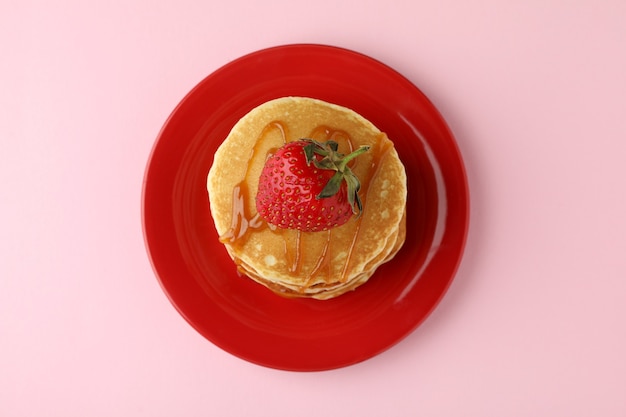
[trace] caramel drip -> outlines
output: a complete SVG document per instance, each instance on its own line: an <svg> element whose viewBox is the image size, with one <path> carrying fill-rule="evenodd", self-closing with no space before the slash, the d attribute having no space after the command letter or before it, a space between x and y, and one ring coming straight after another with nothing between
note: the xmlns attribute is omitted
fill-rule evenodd
<svg viewBox="0 0 626 417"><path fill-rule="evenodd" d="M350 135L346 132L342 130L336 130L325 125L320 125L311 131L308 137L321 142L324 141L332 140L340 144L345 143L348 149L345 153L350 153L354 150L354 146ZM357 159L352 161L356 161Z"/></svg>
<svg viewBox="0 0 626 417"><path fill-rule="evenodd" d="M289 272L293 275L299 275L301 270L302 244L302 232L298 230L295 231L295 242L291 242L285 235L288 231L283 229L276 229L278 233L282 235L284 243L284 250L285 258L289 267Z"/></svg>
<svg viewBox="0 0 626 417"><path fill-rule="evenodd" d="M365 181L361 180L361 190L364 194L362 197L364 212L367 207L367 199L369 192L371 182L379 173L382 162L389 152L393 147L392 142L385 137L382 137L378 145L380 148L378 152L373 152L373 154L378 156L372 160L370 168L371 175ZM342 272L340 282L344 283L347 279L347 274L355 247L358 242L364 213L363 212L357 221L356 229L346 257L346 260Z"/></svg>
<svg viewBox="0 0 626 417"><path fill-rule="evenodd" d="M220 236L219 239L222 243L228 242L233 245L241 242L243 236L245 236L249 229L260 229L264 223L258 213L251 218L249 216L249 210L246 209L245 201L249 193L248 188L244 181L233 188L232 207L232 212L231 225L227 232Z"/></svg>
<svg viewBox="0 0 626 417"><path fill-rule="evenodd" d="M245 202L249 200L249 189L247 185L247 180L252 162L258 156L263 145L267 139L268 134L274 129L277 129L281 135L284 144L287 142L287 128L281 121L274 121L265 126L250 153L246 165L245 173L243 179L233 188L231 224L230 228L218 238L223 243L227 242L233 245L241 246L244 242L244 238L250 229L261 229L268 224L263 220L257 212L253 217Z"/></svg>
<svg viewBox="0 0 626 417"><path fill-rule="evenodd" d="M313 280L316 275L322 268L326 267L327 271L326 278L325 282L329 282L332 275L332 270L330 260L330 244L332 240L332 231L328 229L327 234L327 238L325 244L317 261L315 265L309 274L306 282L302 291L306 288L310 287L313 283Z"/></svg>
<svg viewBox="0 0 626 417"><path fill-rule="evenodd" d="M354 147L351 136L346 132L342 130L337 130L325 125L320 125L311 131L308 137L318 141L325 141L332 140L336 142L341 146L344 143L347 148L346 154L352 152ZM317 274L325 267L326 271L325 282L330 282L332 277L332 266L330 262L330 245L332 238L331 229L327 233L326 241L313 268L309 273L305 284L302 291L312 285ZM354 160L349 163L352 169L352 164L357 161Z"/></svg>

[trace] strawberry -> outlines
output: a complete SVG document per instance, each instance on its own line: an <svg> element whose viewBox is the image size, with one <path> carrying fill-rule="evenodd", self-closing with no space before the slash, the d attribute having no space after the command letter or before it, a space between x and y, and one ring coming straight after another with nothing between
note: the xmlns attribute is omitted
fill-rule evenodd
<svg viewBox="0 0 626 417"><path fill-rule="evenodd" d="M320 142L309 139L301 139L285 144L267 159L260 177L256 203L257 211L266 222L279 228L313 232L323 231L345 224L354 214L359 215L362 210L362 203L359 197L360 181L346 164L351 160L369 149L366 145L345 156L337 151L338 145L335 141Z"/></svg>

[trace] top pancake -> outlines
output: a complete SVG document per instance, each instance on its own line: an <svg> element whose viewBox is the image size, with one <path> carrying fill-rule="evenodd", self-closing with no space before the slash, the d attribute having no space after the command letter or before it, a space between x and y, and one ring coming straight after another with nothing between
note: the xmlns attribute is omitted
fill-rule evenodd
<svg viewBox="0 0 626 417"><path fill-rule="evenodd" d="M230 255L244 272L253 278L276 291L276 287L284 287L294 295L309 295L321 292L326 288L348 287L350 282L373 272L380 264L394 255L404 241L404 220L406 201L406 177L404 168L390 140L371 123L350 109L314 99L301 97L286 97L267 102L254 109L238 121L217 151L207 181L211 211L217 230ZM257 216L255 201L259 178L267 156L284 144L302 138L309 138L321 141L332 139L339 143L339 151L346 154L362 145L370 145L370 150L356 158L351 168L360 180L363 211L360 217L353 216L345 225L323 232L310 233L270 228Z"/></svg>

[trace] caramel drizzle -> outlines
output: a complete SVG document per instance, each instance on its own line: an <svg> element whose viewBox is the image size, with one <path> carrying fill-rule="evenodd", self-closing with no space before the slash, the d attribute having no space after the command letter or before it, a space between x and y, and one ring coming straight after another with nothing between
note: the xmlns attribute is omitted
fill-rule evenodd
<svg viewBox="0 0 626 417"><path fill-rule="evenodd" d="M289 266L289 272L293 275L299 275L301 268L301 261L302 251L301 247L302 243L302 232L296 229L295 246L292 252L289 240L284 236L285 230L275 229L282 234L284 245L284 249L285 257Z"/></svg>
<svg viewBox="0 0 626 417"><path fill-rule="evenodd" d="M258 213L249 220L248 219L245 199L247 196L247 188L243 182L234 187L233 194L232 214L231 225L227 232L220 236L219 239L222 243L229 242L230 244L234 244L240 241L249 229L260 229L263 225L264 222Z"/></svg>
<svg viewBox="0 0 626 417"><path fill-rule="evenodd" d="M325 243L312 270L308 273L305 285L301 288L300 292L304 292L304 290L312 285L317 274L325 267L327 271L324 282L330 282L332 277L332 266L330 262L330 246L332 239L332 230L328 230ZM351 137L347 132L340 130L336 130L324 125L320 125L311 131L308 137L316 140L323 141L333 140L338 143L345 143L348 148L346 153L350 153L355 149ZM358 158L348 163L352 169Z"/></svg>
<svg viewBox="0 0 626 417"><path fill-rule="evenodd" d="M345 283L347 279L347 274L354 251L360 233L363 216L364 217L367 206L366 202L368 197L372 180L378 176L382 162L389 153L393 146L392 141L383 139L379 144L381 150L376 155L380 155L371 162L370 172L374 171L367 179L367 183L362 183L362 190L366 190L362 198L364 211L357 221L356 229L348 251L342 272L340 282Z"/></svg>
<svg viewBox="0 0 626 417"><path fill-rule="evenodd" d="M317 261L314 267L308 275L304 288L300 289L302 293L306 287L307 288L311 286L316 275L323 267L327 268L326 278L325 282L329 282L332 272L330 261L330 256L328 256L330 252L330 247L332 230L327 230L327 238L325 244Z"/></svg>
<svg viewBox="0 0 626 417"><path fill-rule="evenodd" d="M231 227L219 238L221 242L239 246L243 245L249 232L262 230L266 227L270 227L274 232L284 234L285 231L269 226L257 213L252 217L246 203L249 199L249 192L247 182L252 161L258 156L262 144L271 130L276 129L280 132L283 143L288 143L288 137L287 128L282 121L274 121L265 126L250 153L243 179L233 188ZM332 274L332 266L330 262L332 231L328 230L325 243L312 270L307 274L306 283L301 291L313 284L315 278L323 269L327 270L325 282L329 282ZM287 238L283 235L285 256L288 262L290 274L300 275L302 260L302 232L296 230L293 252ZM319 141L333 140L339 143L345 143L349 148L348 152L352 152L354 148L350 135L343 131L332 129L324 125L320 125L311 131L308 137ZM373 160L371 166L372 175L370 175L366 182L362 182L361 189L364 193L363 201L366 202L370 183L378 174L383 159L393 146L389 140L384 140L379 145L381 149L378 157ZM363 214L357 221L356 229L342 271L340 282L345 282L347 278L347 273L359 235ZM350 163L358 163L359 157ZM269 151L265 157L273 152Z"/></svg>
<svg viewBox="0 0 626 417"><path fill-rule="evenodd" d="M250 216L250 210L245 203L249 198L249 190L247 184L247 180L252 162L259 153L259 150L262 144L262 140L257 140L250 153L247 162L245 173L243 179L233 188L231 223L230 228L218 238L223 243L227 242L233 245L237 244L240 247L245 242L244 238L250 229L261 229L268 225L263 220L257 212L254 216ZM287 143L287 130L285 125L278 121L274 121L265 126L260 135L260 139L264 139L272 129L276 129L280 132L283 143Z"/></svg>

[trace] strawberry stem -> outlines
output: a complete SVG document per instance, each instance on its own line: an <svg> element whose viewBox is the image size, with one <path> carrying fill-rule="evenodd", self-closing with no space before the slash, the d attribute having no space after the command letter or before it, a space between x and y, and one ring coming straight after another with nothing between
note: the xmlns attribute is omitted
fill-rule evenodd
<svg viewBox="0 0 626 417"><path fill-rule="evenodd" d="M360 155L366 152L370 149L370 147L365 145L360 147L356 150L341 159L337 168L339 172L344 172L346 166L348 162Z"/></svg>
<svg viewBox="0 0 626 417"><path fill-rule="evenodd" d="M335 173L317 196L316 199L328 198L336 194L345 180L347 189L346 192L349 203L354 214L360 215L362 208L362 203L358 193L360 189L360 183L357 177L347 165L353 159L369 150L370 146L362 146L345 156L337 151L338 147L337 142L330 140L324 143L309 139L302 139L309 143L304 148L307 166L312 162L316 168L336 171ZM316 155L323 157L318 160Z"/></svg>

